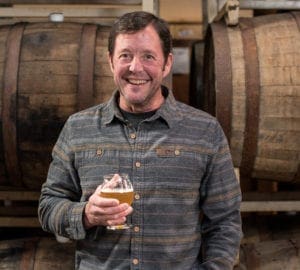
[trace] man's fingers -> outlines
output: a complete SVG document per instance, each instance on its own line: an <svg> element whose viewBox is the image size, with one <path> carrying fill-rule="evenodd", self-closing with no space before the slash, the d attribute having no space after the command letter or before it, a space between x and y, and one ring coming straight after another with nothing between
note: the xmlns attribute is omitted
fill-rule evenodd
<svg viewBox="0 0 300 270"><path fill-rule="evenodd" d="M125 223L126 221L126 217L121 217L123 218L111 220L107 220L107 225L112 226L117 225L121 225Z"/></svg>
<svg viewBox="0 0 300 270"><path fill-rule="evenodd" d="M127 215L131 213L132 211L132 207L125 203L112 207L104 207L98 208L98 213L104 215Z"/></svg>
<svg viewBox="0 0 300 270"><path fill-rule="evenodd" d="M108 209L102 209L102 210L98 212L94 212L92 216L90 217L92 221L93 224L110 225L115 225L122 224L126 222L126 216L130 214L132 211L133 210L132 207L127 207L129 206L125 204L126 207L124 211L117 211L115 212L110 210L113 208L109 208L109 211L105 211Z"/></svg>

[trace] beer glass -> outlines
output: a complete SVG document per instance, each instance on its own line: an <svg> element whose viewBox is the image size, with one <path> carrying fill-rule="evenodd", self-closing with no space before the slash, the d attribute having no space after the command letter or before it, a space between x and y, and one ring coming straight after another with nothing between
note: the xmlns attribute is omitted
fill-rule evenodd
<svg viewBox="0 0 300 270"><path fill-rule="evenodd" d="M134 196L134 193L132 184L129 179L128 175L124 173L119 173L121 174L114 174L104 175L104 180L101 189L100 196L106 198L111 198L118 199L120 203L127 203L130 205L132 204ZM130 228L130 225L126 224L122 224L118 225L112 226L107 226L107 229L113 230L122 229L126 229Z"/></svg>

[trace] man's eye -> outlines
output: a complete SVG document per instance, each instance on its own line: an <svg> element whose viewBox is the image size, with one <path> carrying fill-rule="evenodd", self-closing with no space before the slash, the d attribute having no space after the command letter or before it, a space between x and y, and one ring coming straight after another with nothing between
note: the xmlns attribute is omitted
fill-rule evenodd
<svg viewBox="0 0 300 270"><path fill-rule="evenodd" d="M118 57L121 59L129 59L130 57L130 55L125 53L123 54L122 54Z"/></svg>
<svg viewBox="0 0 300 270"><path fill-rule="evenodd" d="M147 60L151 60L155 59L153 55L149 54L148 54L143 57Z"/></svg>

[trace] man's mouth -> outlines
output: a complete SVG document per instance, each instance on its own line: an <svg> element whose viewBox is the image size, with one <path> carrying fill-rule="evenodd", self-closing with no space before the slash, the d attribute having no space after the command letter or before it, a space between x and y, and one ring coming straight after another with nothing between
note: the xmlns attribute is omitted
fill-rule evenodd
<svg viewBox="0 0 300 270"><path fill-rule="evenodd" d="M138 85L142 85L147 83L148 81L149 80L137 79L127 79L127 81L131 84Z"/></svg>

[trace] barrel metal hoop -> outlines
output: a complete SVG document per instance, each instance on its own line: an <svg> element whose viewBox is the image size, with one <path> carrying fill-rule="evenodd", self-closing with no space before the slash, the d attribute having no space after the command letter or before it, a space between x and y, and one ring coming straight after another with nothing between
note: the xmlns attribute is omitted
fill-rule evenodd
<svg viewBox="0 0 300 270"><path fill-rule="evenodd" d="M94 94L94 87L93 83L94 77L95 50L96 37L97 33L97 25L89 24L85 24L83 27L81 39L80 49L79 64L78 87L78 110L85 109L93 104Z"/></svg>
<svg viewBox="0 0 300 270"><path fill-rule="evenodd" d="M215 116L216 112L215 107L215 84L214 82L215 80L214 72L215 68L213 47L212 28L211 26L207 28L204 45L204 66L207 67L203 69L203 84L204 86L203 99L201 102L203 107L201 108L200 106L200 108L214 116Z"/></svg>
<svg viewBox="0 0 300 270"><path fill-rule="evenodd" d="M300 32L300 12L291 12L291 13L295 20L297 24L299 30Z"/></svg>
<svg viewBox="0 0 300 270"><path fill-rule="evenodd" d="M232 117L232 72L230 46L228 34L226 24L222 22L212 24L213 35L214 41L215 71L216 87L215 91L216 91L215 97L216 99L216 116L221 125L228 140L230 142L231 135Z"/></svg>
<svg viewBox="0 0 300 270"><path fill-rule="evenodd" d="M296 182L294 183L299 182L300 178L300 164L298 164L298 167L294 177L292 181L292 182Z"/></svg>
<svg viewBox="0 0 300 270"><path fill-rule="evenodd" d="M254 25L253 20L246 18L240 18L240 26L243 45L243 49L245 62L245 73L246 95L246 114L245 125L244 140L242 153L241 168L241 173L247 176L251 176L251 172L253 171L255 162L255 158L257 154L258 142L259 118L260 85L260 80L258 56L256 39Z"/></svg>
<svg viewBox="0 0 300 270"><path fill-rule="evenodd" d="M10 180L14 186L22 186L21 175L21 170L18 157L17 136L17 119L18 115L17 110L18 88L17 82L18 78L19 62L22 38L25 25L23 22L12 26L8 35L6 46L6 60L4 70L4 78L3 87L4 85L2 100L3 108L2 106L3 131L3 139L5 163L5 166Z"/></svg>

